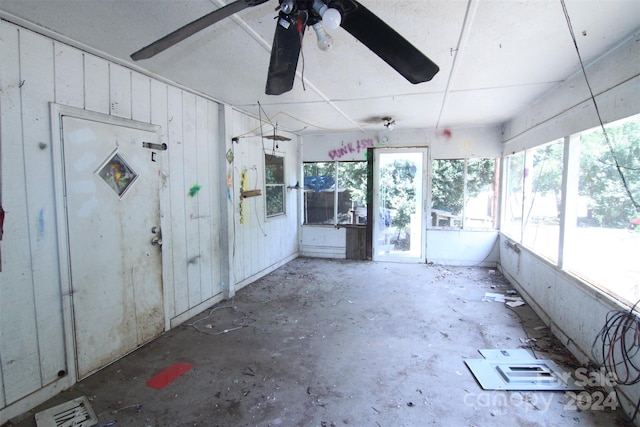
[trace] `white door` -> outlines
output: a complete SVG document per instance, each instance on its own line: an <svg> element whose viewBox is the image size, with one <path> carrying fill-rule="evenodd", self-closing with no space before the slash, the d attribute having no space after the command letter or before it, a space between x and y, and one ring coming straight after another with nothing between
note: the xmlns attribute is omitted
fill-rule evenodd
<svg viewBox="0 0 640 427"><path fill-rule="evenodd" d="M374 153L374 191L372 228L373 232L373 259L378 260L414 262L424 262L424 248L425 244L424 231L424 188L426 188L426 172L425 167L427 156L427 149L405 149L375 148Z"/></svg>
<svg viewBox="0 0 640 427"><path fill-rule="evenodd" d="M156 152L144 147L143 143L158 143L158 136L155 132L68 116L62 116L63 131L64 175L66 199L74 330L78 378L83 378L117 359L157 336L164 330L164 308L163 301L159 203L160 166Z"/></svg>

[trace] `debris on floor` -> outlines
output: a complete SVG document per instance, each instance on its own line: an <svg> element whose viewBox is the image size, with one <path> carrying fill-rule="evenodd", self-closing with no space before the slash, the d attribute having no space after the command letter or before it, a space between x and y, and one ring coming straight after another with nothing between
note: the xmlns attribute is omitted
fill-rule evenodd
<svg viewBox="0 0 640 427"><path fill-rule="evenodd" d="M480 385L485 390L522 390L549 391L583 390L582 386L577 385L570 373L563 369L551 360L536 359L523 349L516 349L498 350L487 349L479 351L485 359L466 359L465 363Z"/></svg>
<svg viewBox="0 0 640 427"><path fill-rule="evenodd" d="M522 297L518 296L516 291L511 290L507 290L506 295L497 293L490 292L486 292L482 300L486 302L501 302L513 308L521 306L526 304Z"/></svg>

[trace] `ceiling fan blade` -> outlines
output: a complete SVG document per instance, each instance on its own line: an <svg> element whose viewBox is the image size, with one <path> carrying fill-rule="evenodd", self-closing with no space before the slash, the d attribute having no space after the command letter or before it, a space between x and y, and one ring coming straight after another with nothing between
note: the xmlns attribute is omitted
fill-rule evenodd
<svg viewBox="0 0 640 427"><path fill-rule="evenodd" d="M392 28L370 11L355 0L347 0L342 8L342 19L341 26L413 84L429 81L438 73L439 67L415 47ZM342 1L336 1L339 8Z"/></svg>
<svg viewBox="0 0 640 427"><path fill-rule="evenodd" d="M275 31L269 66L265 93L268 95L279 95L292 89L301 47L301 40L305 30L305 25L298 21L292 23L286 28L279 22L285 18L280 18Z"/></svg>
<svg viewBox="0 0 640 427"><path fill-rule="evenodd" d="M246 8L258 5L269 0L237 0L211 12L192 22L178 29L132 54L131 57L135 61L152 57L213 24L238 12Z"/></svg>

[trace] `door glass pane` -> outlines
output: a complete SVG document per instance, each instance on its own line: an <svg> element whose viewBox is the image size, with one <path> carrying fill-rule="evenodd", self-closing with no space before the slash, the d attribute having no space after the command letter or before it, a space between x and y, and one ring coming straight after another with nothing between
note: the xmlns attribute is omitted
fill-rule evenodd
<svg viewBox="0 0 640 427"><path fill-rule="evenodd" d="M378 172L378 200L375 222L375 233L376 239L375 246L376 260L383 257L420 258L422 254L422 211L423 152L383 153L379 153Z"/></svg>

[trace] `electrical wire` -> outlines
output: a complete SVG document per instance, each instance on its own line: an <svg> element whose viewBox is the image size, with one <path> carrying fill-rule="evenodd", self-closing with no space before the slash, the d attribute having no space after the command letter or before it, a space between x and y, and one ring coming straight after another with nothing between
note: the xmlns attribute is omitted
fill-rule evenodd
<svg viewBox="0 0 640 427"><path fill-rule="evenodd" d="M302 62L301 71L301 79L302 87L303 91L306 91L305 81L304 77L305 69L305 60L303 46L303 42L304 28L306 27L306 23L308 18L305 12L305 18L303 22L302 16L298 18L297 27L298 32L300 40L300 54Z"/></svg>
<svg viewBox="0 0 640 427"><path fill-rule="evenodd" d="M616 384L630 386L640 383L640 318L635 312L636 307L640 304L640 299L628 311L612 310L607 314L605 323L594 340L591 351L593 359L613 375ZM636 405L632 420L636 417L640 408L640 399Z"/></svg>
<svg viewBox="0 0 640 427"><path fill-rule="evenodd" d="M579 61L584 78L590 94L590 97L595 108L599 123L603 133L607 146L614 161L616 169L621 179L624 189L636 210L636 212L640 213L640 204L634 199L624 174L617 158L611 142L609 138L608 133L605 128L594 94L587 76L585 68L578 46L577 41L565 2L564 0L560 0L567 24Z"/></svg>
<svg viewBox="0 0 640 427"><path fill-rule="evenodd" d="M209 311L208 315L202 318L195 321L190 325L197 331L209 335L219 335L224 334L247 327L251 325L256 322L256 319L250 318L243 312L239 312L235 306L231 305L232 306L221 306L215 307ZM224 309L229 308L241 314L242 316L233 320L231 324L235 327L223 329L222 331L212 332L202 329L204 328L197 326L201 323L211 318L211 317L215 311L220 309Z"/></svg>

